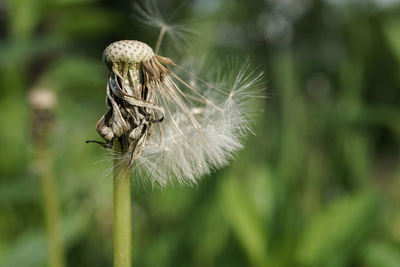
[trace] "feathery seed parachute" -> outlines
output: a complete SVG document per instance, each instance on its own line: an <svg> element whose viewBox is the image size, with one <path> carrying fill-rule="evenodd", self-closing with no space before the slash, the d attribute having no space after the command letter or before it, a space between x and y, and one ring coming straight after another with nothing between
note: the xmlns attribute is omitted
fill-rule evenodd
<svg viewBox="0 0 400 267"><path fill-rule="evenodd" d="M176 180L181 184L193 184L203 175L226 164L236 151L242 147L242 137L250 131L249 124L256 107L255 103L261 86L261 74L250 71L248 64L244 64L239 70L233 71L224 77L215 85L200 78L175 63L170 59L155 54L150 46L138 41L125 40L111 43L103 52L103 59L109 70L106 104L110 109L97 123L97 131L106 142L91 141L109 148L113 147L114 141L118 140L121 145L120 159L127 160L128 164L140 177L149 179L151 183L164 186L170 181ZM178 75L173 70L180 71L182 75Z"/></svg>

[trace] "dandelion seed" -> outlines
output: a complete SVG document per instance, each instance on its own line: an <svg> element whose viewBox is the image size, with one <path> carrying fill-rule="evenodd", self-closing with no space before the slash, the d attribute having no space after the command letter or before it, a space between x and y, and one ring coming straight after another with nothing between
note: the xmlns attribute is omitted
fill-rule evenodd
<svg viewBox="0 0 400 267"><path fill-rule="evenodd" d="M236 151L242 148L242 139L251 129L249 124L256 106L255 102L262 87L262 75L252 71L248 62L214 84L207 82L174 63L171 59L157 55L148 45L138 41L123 40L110 44L104 51L103 58L110 72L107 87L107 104L110 109L97 123L97 130L105 141L102 145L110 149L116 139L121 143L121 152L118 156L140 177L148 180L154 185L164 186L169 182L176 181L180 184L193 184L203 175L208 173L212 170L226 165Z"/></svg>
<svg viewBox="0 0 400 267"><path fill-rule="evenodd" d="M141 2L143 4L134 3L133 7L135 12L135 16L138 21L142 23L150 26L155 27L160 29L160 33L156 43L155 49L155 53L158 53L162 42L165 35L169 36L175 47L178 51L183 51L184 47L188 44L188 36L198 34L198 32L188 27L187 27L186 23L170 23L173 16L171 16L167 19L163 16L154 0L146 0Z"/></svg>

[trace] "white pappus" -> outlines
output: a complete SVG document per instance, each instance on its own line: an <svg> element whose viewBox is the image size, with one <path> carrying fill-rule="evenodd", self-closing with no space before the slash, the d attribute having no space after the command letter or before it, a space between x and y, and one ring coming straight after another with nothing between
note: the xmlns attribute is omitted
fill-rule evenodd
<svg viewBox="0 0 400 267"><path fill-rule="evenodd" d="M98 132L105 140L104 146L111 148L117 139L121 145L121 152L114 156L127 161L135 176L148 181L153 185L164 186L170 182L176 181L180 184L194 184L202 176L217 168L224 166L243 145L243 137L251 131L249 124L258 108L257 101L262 96L263 86L262 74L252 70L248 62L222 76L215 82L206 81L175 63L169 58L158 55L146 44L130 39L111 43L104 51L103 58L110 71L107 87L107 105L111 108L100 120L97 125ZM150 15L146 19L152 19Z"/></svg>

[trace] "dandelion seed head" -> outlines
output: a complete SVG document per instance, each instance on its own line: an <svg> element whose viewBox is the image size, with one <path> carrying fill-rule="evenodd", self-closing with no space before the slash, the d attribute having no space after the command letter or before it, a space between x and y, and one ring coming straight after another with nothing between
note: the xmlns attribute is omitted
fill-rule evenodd
<svg viewBox="0 0 400 267"><path fill-rule="evenodd" d="M199 86L193 88L198 91L189 93L192 89L182 90L182 99L186 108L180 106L179 101L169 100L164 104L164 108L170 106L175 109L168 115L160 126L164 134L163 138L156 134L148 142L133 168L137 176L150 181L152 185L164 186L169 183L177 183L181 185L189 185L196 184L199 178L211 172L228 164L238 150L243 149L243 139L251 130L252 115L253 110L257 110L257 103L263 87L261 74L251 72L250 65L246 63L231 72L216 82L223 89L219 92L207 85L203 88ZM172 79L171 84L175 83L177 79L170 75L167 79ZM197 125L192 122L190 115L195 118Z"/></svg>
<svg viewBox="0 0 400 267"><path fill-rule="evenodd" d="M120 142L122 150L113 153L114 158L127 163L133 171L135 179L162 187L170 183L177 183L181 185L195 185L201 177L227 164L243 146L243 138L250 132L253 114L257 109L257 101L262 84L262 75L253 71L248 63L237 65L225 75L217 74L214 82L206 81L167 58L156 55L148 45L138 41L125 40L112 43L104 50L103 57L110 71L107 88L107 105L110 109L97 124L97 129L109 148L116 141Z"/></svg>
<svg viewBox="0 0 400 267"><path fill-rule="evenodd" d="M44 88L40 88L42 89L35 89L30 91L28 97L28 99L32 107L36 109L43 110L52 110L57 104L57 99L54 93L48 89Z"/></svg>

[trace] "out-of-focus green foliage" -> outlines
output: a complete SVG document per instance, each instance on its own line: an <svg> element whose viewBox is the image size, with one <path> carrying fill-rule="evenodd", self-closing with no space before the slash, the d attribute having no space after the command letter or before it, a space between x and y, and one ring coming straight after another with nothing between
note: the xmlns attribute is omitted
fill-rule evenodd
<svg viewBox="0 0 400 267"><path fill-rule="evenodd" d="M191 56L224 58L249 56L254 65L265 71L267 84L266 100L254 128L256 135L248 138L246 147L229 166L205 178L194 188L169 187L165 189L133 188L133 263L138 266L400 266L400 1L356 0L251 0L206 0L186 1L160 1L160 10L168 17L173 14L176 21L188 19L188 26L201 33L190 37L185 50L168 49L174 44L167 39L160 53L181 62ZM0 131L0 267L47 266L47 248L40 183L35 171L35 152L29 133L31 118L26 95L32 88L43 87L53 90L59 99L49 142L62 210L62 234L65 245L67 266L112 266L112 186L109 155L98 146L85 144L85 140L97 139L95 124L106 109L104 102L107 71L101 60L101 54L106 45L115 40L130 39L145 41L154 47L159 32L135 20L131 1L69 0L7 0L0 3ZM203 69L212 69L219 66L209 65Z"/></svg>

